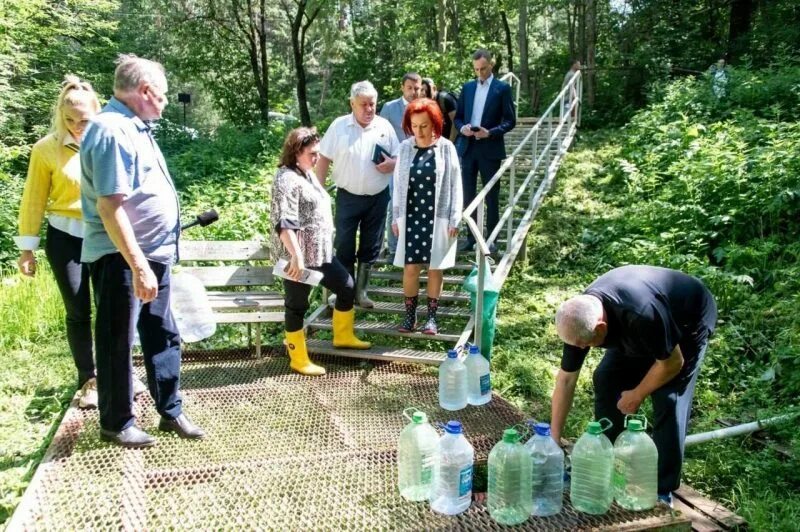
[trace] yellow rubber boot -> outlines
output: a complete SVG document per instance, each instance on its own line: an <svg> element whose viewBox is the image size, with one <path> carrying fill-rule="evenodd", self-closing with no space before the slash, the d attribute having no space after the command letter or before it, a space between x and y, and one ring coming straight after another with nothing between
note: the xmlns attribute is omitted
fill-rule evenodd
<svg viewBox="0 0 800 532"><path fill-rule="evenodd" d="M290 367L295 371L304 375L315 376L324 375L327 371L322 367L314 364L309 360L306 344L304 329L293 332L285 332L285 342L290 359Z"/></svg>
<svg viewBox="0 0 800 532"><path fill-rule="evenodd" d="M333 346L338 348L369 349L372 343L359 340L354 333L354 323L355 309L345 312L334 309L332 322L333 326Z"/></svg>

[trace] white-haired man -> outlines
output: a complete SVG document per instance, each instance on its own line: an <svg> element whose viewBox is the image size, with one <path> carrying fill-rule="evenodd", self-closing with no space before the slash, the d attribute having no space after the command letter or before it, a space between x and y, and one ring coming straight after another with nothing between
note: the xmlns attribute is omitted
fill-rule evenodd
<svg viewBox="0 0 800 532"><path fill-rule="evenodd" d="M167 82L163 67L158 63L130 55L120 56L115 73L114 96L86 129L81 147L82 180L81 185L84 232L81 262L89 263L97 310L95 332L98 397L101 438L126 447L146 447L155 444L154 438L136 426L133 411L131 348L135 329L139 332L150 394L161 417L159 428L186 438L202 438L205 434L183 414L180 392L180 336L170 308L170 269L176 258L180 227L178 197L161 152L153 136L148 122L160 118L167 103Z"/></svg>
<svg viewBox="0 0 800 532"><path fill-rule="evenodd" d="M368 309L375 305L367 296L367 287L372 266L378 258L382 247L386 210L390 198L389 187L399 143L391 123L380 116L376 116L377 92L369 80L352 84L350 96L351 113L337 118L329 126L320 143L320 157L315 171L323 186L332 162L332 179L337 186L336 207L334 224L336 230L334 244L337 259L341 262L356 281L356 303ZM380 159L375 158L377 145L384 153ZM358 272L355 276L355 264L358 259ZM360 237L356 246L356 234Z"/></svg>
<svg viewBox="0 0 800 532"><path fill-rule="evenodd" d="M564 302L556 313L556 329L564 344L561 364L552 398L552 435L558 442L570 410L579 373L590 347L604 347L606 353L593 374L596 419L607 418L614 424L607 434L613 442L622 429L625 414L635 414L646 397L651 397L654 412L653 437L658 449L658 491L660 500L671 504L671 493L679 487L685 438L695 384L710 336L714 331L717 314L716 304L712 295L700 280L675 270L649 266L624 266L610 271L596 279L583 293Z"/></svg>

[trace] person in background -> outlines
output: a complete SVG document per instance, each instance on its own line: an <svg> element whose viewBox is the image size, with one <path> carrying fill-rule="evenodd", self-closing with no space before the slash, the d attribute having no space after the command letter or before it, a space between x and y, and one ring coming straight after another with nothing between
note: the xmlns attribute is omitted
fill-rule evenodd
<svg viewBox="0 0 800 532"><path fill-rule="evenodd" d="M711 65L709 69L709 74L711 77L711 86L713 95L718 99L724 98L727 94L727 88L729 80L729 74L725 59L721 57L717 62Z"/></svg>
<svg viewBox="0 0 800 532"><path fill-rule="evenodd" d="M571 298L561 305L556 315L556 329L564 345L561 363L552 397L552 436L558 442L571 407L580 370L591 347L605 347L605 354L594 372L595 419L608 418L613 424L607 434L613 442L622 430L625 415L636 413L645 399L650 396L653 407L653 438L658 450L658 492L660 500L671 505L672 493L679 487L685 441L694 390L710 337L715 328L717 309L713 296L700 280L675 270L650 266L631 265L614 269L597 278L582 294Z"/></svg>
<svg viewBox="0 0 800 532"><path fill-rule="evenodd" d="M332 178L337 187L335 220L334 224L336 229L334 245L337 258L352 277L356 278L356 303L363 308L372 308L375 304L366 296L371 269L380 254L385 227L386 211L389 200L389 183L395 163L398 141L390 122L376 114L377 91L369 81L361 81L351 85L350 100L352 113L339 117L332 122L320 142L320 155L315 174L324 186L331 163L333 163ZM384 155L380 162L373 162L373 156L378 146L391 156ZM356 258L358 261L358 274L354 275Z"/></svg>
<svg viewBox="0 0 800 532"><path fill-rule="evenodd" d="M97 385L92 343L89 268L80 261L83 233L80 199L80 164L79 149L83 133L90 119L100 111L100 104L91 84L72 75L66 75L54 108L51 132L33 146L19 213L19 235L14 239L20 251L19 270L25 276L35 276L37 264L34 252L40 244L40 228L46 215L45 253L66 309L66 334L69 347L78 373L78 404L80 408L97 408ZM134 393L139 394L146 391L145 385L135 378Z"/></svg>
<svg viewBox="0 0 800 532"><path fill-rule="evenodd" d="M387 102L382 108L379 115L389 121L395 132L398 141L404 141L408 136L403 130L402 123L405 110L408 104L416 99L420 96L421 88L421 79L420 75L414 72L408 72L402 77L401 84L402 95L397 99ZM389 184L390 200L387 210L387 255L390 263L394 261L394 256L396 251L397 239L391 231L391 199L393 192L393 186L391 178Z"/></svg>
<svg viewBox="0 0 800 532"><path fill-rule="evenodd" d="M89 265L97 310L95 333L100 432L101 439L126 447L146 447L154 445L155 439L136 425L133 407L131 351L134 329L138 330L150 394L160 415L159 430L176 433L182 438L199 439L206 435L183 412L180 390L181 338L170 306L171 268L177 257L180 228L178 195L159 147L153 136L150 123L160 118L167 103L168 86L164 68L159 63L132 55L120 55L114 75L114 96L87 127L81 147L81 196L85 230L81 260Z"/></svg>
<svg viewBox="0 0 800 532"><path fill-rule="evenodd" d="M460 165L454 145L443 136L443 117L436 102L427 98L414 101L407 106L403 121L404 131L414 136L401 143L394 172L395 194L392 207L393 217L392 231L398 238L398 247L394 265L404 268L403 285L405 300L405 317L398 330L402 332L415 331L419 288L419 277L423 267L427 268L427 321L420 332L433 335L438 333L437 312L443 280L443 270L452 267L455 262L458 229L462 214L462 197Z"/></svg>
<svg viewBox="0 0 800 532"><path fill-rule="evenodd" d="M572 103L577 97L577 89L574 84L565 94L562 100L561 112L561 116L563 116L565 111L569 108ZM581 69L581 64L579 60L576 59L572 61L570 68L565 75L562 85L562 90L571 82L573 78ZM573 110L573 117L577 117L577 106Z"/></svg>
<svg viewBox="0 0 800 532"><path fill-rule="evenodd" d="M445 90L439 90L434 82L431 78L422 78L423 96L436 101L444 119L442 136L454 142L457 132L453 125L457 107L457 98Z"/></svg>
<svg viewBox="0 0 800 532"><path fill-rule="evenodd" d="M516 123L516 113L510 85L493 77L493 58L488 50L479 49L472 56L473 68L477 78L464 84L458 102L454 123L459 132L456 142L457 150L461 159L465 209L473 201L477 193L477 178L479 172L484 186L489 182L500 167L503 160L506 156L504 135L512 130ZM491 234L499 221L499 205L500 185L498 182L488 193L485 200L486 208L486 238ZM465 251L473 249L475 242L471 231L458 250ZM490 246L491 253L497 250L493 242ZM472 216L477 222L477 212L473 212Z"/></svg>
<svg viewBox="0 0 800 532"><path fill-rule="evenodd" d="M323 273L321 284L337 295L333 312L333 343L335 347L367 349L371 343L361 341L354 336L353 323L355 289L353 278L333 254L333 221L330 196L314 174L314 168L319 158L319 136L315 129L302 127L290 131L284 143L278 170L272 185L271 224L273 228L272 251L275 258L288 258L289 264L288 275L293 279L284 279L285 299L285 336L292 369L304 375L324 375L325 369L309 361L303 325L305 314L309 307L308 297L312 287L298 281L304 269L312 269Z"/></svg>

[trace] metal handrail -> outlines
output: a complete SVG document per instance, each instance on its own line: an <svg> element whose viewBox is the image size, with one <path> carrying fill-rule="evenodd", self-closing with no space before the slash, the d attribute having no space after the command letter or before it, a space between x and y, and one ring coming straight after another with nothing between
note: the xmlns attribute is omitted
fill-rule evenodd
<svg viewBox="0 0 800 532"><path fill-rule="evenodd" d="M506 82L510 85L515 86L515 116L518 116L520 94L521 80L512 72L508 72L500 78L500 81Z"/></svg>
<svg viewBox="0 0 800 532"><path fill-rule="evenodd" d="M481 342L486 268L486 258L490 253L490 245L495 242L505 223L507 232L507 242L506 251L495 268L492 279L498 290L502 288L515 258L519 252L535 215L555 176L564 154L571 143L580 122L582 95L582 75L578 71L561 90L533 127L468 206L463 210L462 217L476 243L476 261L478 269L478 282L474 314L460 336L457 345L463 345L471 335L476 343ZM510 169L509 200L496 226L485 240L483 236L483 207L485 199L493 187L498 185L503 176ZM520 186L516 189L516 162L525 148L531 149L531 168ZM526 211L515 230L513 213L530 186L530 196ZM546 164L543 177L535 191L531 185L542 163ZM517 80L517 103L519 96L519 79L511 72L501 78ZM546 125L547 142L539 147L539 134L544 131ZM568 92L576 96L568 99L569 105L564 108L564 98ZM558 125L553 129L554 113L559 108ZM553 143L558 138L556 156L552 155ZM472 219L472 213L477 210L477 222Z"/></svg>

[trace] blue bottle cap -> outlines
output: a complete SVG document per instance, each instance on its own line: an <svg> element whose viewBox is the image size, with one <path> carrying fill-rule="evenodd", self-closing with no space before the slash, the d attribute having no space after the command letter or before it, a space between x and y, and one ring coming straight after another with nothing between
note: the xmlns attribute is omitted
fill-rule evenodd
<svg viewBox="0 0 800 532"><path fill-rule="evenodd" d="M470 345L469 350L469 354L480 354L480 350L478 346L476 345Z"/></svg>
<svg viewBox="0 0 800 532"><path fill-rule="evenodd" d="M550 425L547 423L540 422L535 424L534 425L534 430L537 435L544 436L548 436L551 434Z"/></svg>
<svg viewBox="0 0 800 532"><path fill-rule="evenodd" d="M452 420L447 422L445 426L445 432L452 434L462 434L462 424L458 421Z"/></svg>
<svg viewBox="0 0 800 532"><path fill-rule="evenodd" d="M454 349L449 349L447 353L448 358L452 358L454 359L458 357L458 352Z"/></svg>

